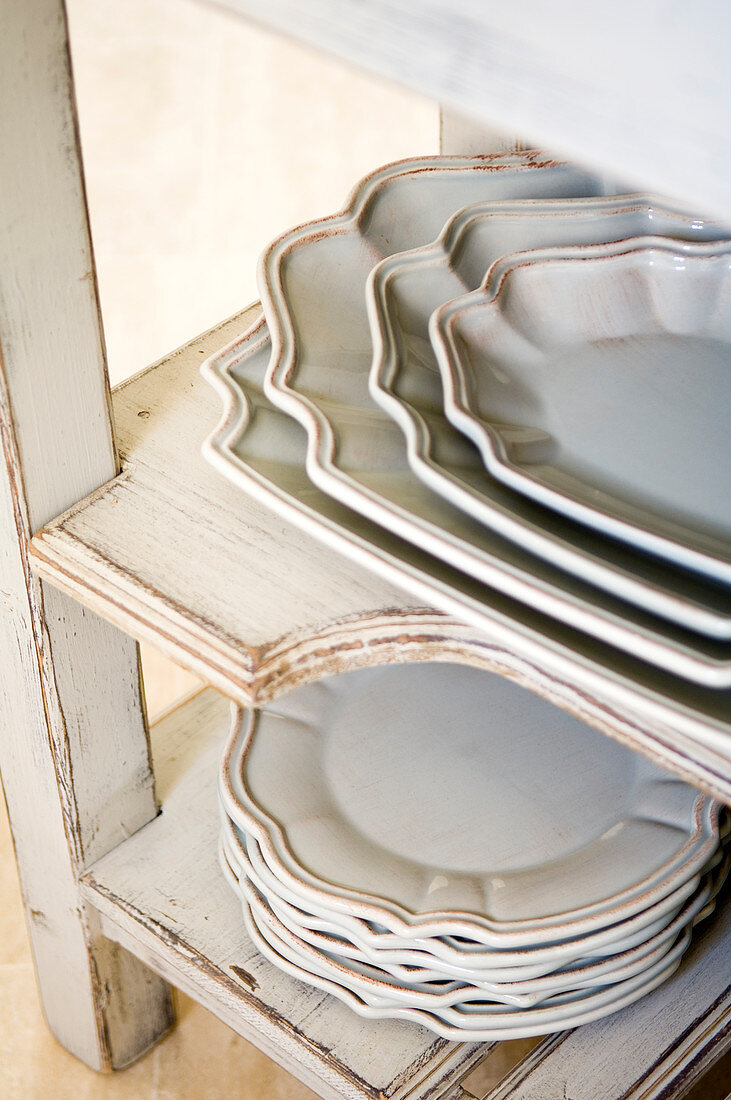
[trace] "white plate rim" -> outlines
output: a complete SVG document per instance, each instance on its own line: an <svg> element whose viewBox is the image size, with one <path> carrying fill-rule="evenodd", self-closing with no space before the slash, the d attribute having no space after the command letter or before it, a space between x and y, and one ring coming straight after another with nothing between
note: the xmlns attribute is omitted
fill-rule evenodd
<svg viewBox="0 0 731 1100"><path fill-rule="evenodd" d="M442 376L445 412L448 418L476 444L490 473L522 492L590 527L664 558L683 568L692 569L726 583L731 582L731 555L725 560L708 551L684 542L682 536L689 538L694 534L690 528L679 528L677 536L668 533L658 521L644 528L627 518L611 516L590 503L591 487L587 485L585 493L567 494L550 487L530 476L523 467L510 461L499 437L485 420L474 413L475 400L468 373L463 369L451 330L468 311L499 303L502 289L513 271L526 267L548 269L554 262L576 262L577 273L587 271L583 263L616 261L652 250L667 255L678 254L686 257L707 258L730 257L731 242L697 243L681 242L648 235L643 237L603 244L535 249L503 257L487 272L483 286L440 307L430 318L430 333Z"/></svg>
<svg viewBox="0 0 731 1100"><path fill-rule="evenodd" d="M698 874L718 846L720 804L701 792L693 792L694 833L686 838L677 853L664 866L652 872L652 885L636 883L623 895L615 895L593 905L541 918L503 921L483 915L445 910L415 913L392 898L378 897L325 880L300 863L288 843L285 829L247 790L243 775L247 753L254 744L260 719L260 711L233 712L232 726L219 771L219 794L226 812L237 825L255 837L269 866L276 868L276 877L294 883L298 892L323 899L328 908L350 907L352 912L374 923L390 926L395 919L411 930L438 927L455 935L472 935L490 945L495 937L495 946L534 945L539 940L557 940L579 935L619 921L649 907ZM307 694L307 686L294 690ZM292 691L288 698L288 707L292 705Z"/></svg>
<svg viewBox="0 0 731 1100"><path fill-rule="evenodd" d="M588 213L596 212L609 219L614 216L627 217L640 211L658 214L680 228L700 225L722 238L723 229L712 222L699 222L671 208L648 193L620 199L592 198L569 200L553 199L474 203L455 214L434 243L388 257L373 268L366 287L367 305L374 348L369 384L372 397L398 424L404 433L410 465L419 478L457 506L539 556L560 559L561 567L593 584L680 625L718 639L731 639L731 612L723 614L676 591L632 574L608 556L598 556L587 546L582 546L583 525L576 524L576 542L561 536L479 493L481 488L467 483L459 474L440 465L432 453L430 424L403 393L395 393L395 380L403 370L395 348L397 323L392 305L394 284L405 270L412 272L435 267L456 272L455 251L463 247L478 224L499 225L501 218L524 218L529 228L537 220L585 220ZM444 415L445 426L454 429ZM607 227L610 235L617 230Z"/></svg>
<svg viewBox="0 0 731 1100"><path fill-rule="evenodd" d="M327 494L408 541L449 562L470 576L572 627L600 639L673 674L706 687L731 688L731 654L703 653L701 637L674 639L649 617L646 625L630 625L629 616L644 614L631 606L608 609L599 606L600 599L614 603L614 598L599 590L584 599L571 589L570 576L560 574L552 581L539 578L533 570L514 563L515 544L501 556L454 531L466 518L460 510L439 497L441 507L452 508L454 514L448 525L430 520L417 509L369 486L339 465L337 435L330 416L313 398L297 390L298 342L292 309L284 289L284 265L289 254L326 237L343 237L347 233L362 241L357 221L367 201L374 203L390 180L407 176L407 170L389 177L385 170L375 185L371 176L355 188L350 206L343 213L288 231L272 243L260 259L259 278L264 311L271 324L272 356L264 381L264 392L271 402L300 423L307 433L306 469L312 481ZM440 166L439 158L432 158L432 171L460 170L458 157ZM424 488L405 463L402 472L407 481L410 473L414 488ZM461 171L475 171L477 164L465 157ZM391 419L373 402L373 406L389 424ZM414 178L424 176L424 166L414 170ZM540 559L541 568L550 570L550 563ZM426 497L420 507L430 505Z"/></svg>

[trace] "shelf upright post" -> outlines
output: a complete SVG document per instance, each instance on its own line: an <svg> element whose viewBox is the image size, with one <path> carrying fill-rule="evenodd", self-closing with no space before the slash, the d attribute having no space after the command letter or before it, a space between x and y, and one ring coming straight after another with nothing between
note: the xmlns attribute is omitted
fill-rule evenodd
<svg viewBox="0 0 731 1100"><path fill-rule="evenodd" d="M440 152L444 155L470 156L492 153L507 153L519 150L524 147L519 139L509 131L500 131L490 126L482 120L465 115L444 104L440 104L439 126Z"/></svg>
<svg viewBox="0 0 731 1100"><path fill-rule="evenodd" d="M0 463L0 767L9 810L41 1000L49 1026L61 1043L93 1068L110 1069L130 1063L172 1025L170 989L135 958L99 935L94 913L83 906L77 883L82 870L155 816L157 811L136 643L30 574L26 549L33 530L117 473L107 376L86 207L63 0L7 0L0 8L0 425L3 459Z"/></svg>

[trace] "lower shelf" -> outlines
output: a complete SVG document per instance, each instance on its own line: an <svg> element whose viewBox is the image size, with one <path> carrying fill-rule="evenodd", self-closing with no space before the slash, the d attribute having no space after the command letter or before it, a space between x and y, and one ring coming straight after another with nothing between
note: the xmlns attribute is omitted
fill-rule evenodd
<svg viewBox="0 0 731 1100"><path fill-rule="evenodd" d="M258 954L245 933L239 906L218 868L216 852L219 823L216 789L217 759L229 725L229 704L209 688L160 721L153 730L153 750L162 812L156 819L94 865L83 878L84 896L99 913L103 932L207 1008L324 1097L418 1099L461 1095L458 1082L489 1051L489 1045L449 1043L410 1023L362 1020L338 1001L279 972ZM731 905L704 927L681 969L668 983L622 1013L541 1044L493 1095L520 1098L570 1095L573 1099L670 1097L669 1079L689 1081L731 1045Z"/></svg>
<svg viewBox="0 0 731 1100"><path fill-rule="evenodd" d="M103 933L124 946L177 987L206 1007L324 1097L417 1098L445 1091L482 1058L489 1045L450 1043L417 1026L402 1022L371 1022L360 1019L339 1001L286 976L259 955L245 933L241 909L219 869L216 854L219 826L216 786L218 756L229 727L229 703L209 688L153 727L153 750L162 814L98 863L85 876L83 892L100 914Z"/></svg>

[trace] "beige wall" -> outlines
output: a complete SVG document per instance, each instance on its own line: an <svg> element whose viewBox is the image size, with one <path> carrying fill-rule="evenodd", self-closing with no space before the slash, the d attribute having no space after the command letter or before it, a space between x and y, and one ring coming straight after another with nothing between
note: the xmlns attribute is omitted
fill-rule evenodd
<svg viewBox="0 0 731 1100"><path fill-rule="evenodd" d="M113 382L118 381L249 302L256 296L255 270L258 255L269 240L293 225L338 210L356 179L378 165L400 157L438 151L438 113L435 104L354 72L344 65L280 39L196 0L68 0L79 108L93 234Z"/></svg>

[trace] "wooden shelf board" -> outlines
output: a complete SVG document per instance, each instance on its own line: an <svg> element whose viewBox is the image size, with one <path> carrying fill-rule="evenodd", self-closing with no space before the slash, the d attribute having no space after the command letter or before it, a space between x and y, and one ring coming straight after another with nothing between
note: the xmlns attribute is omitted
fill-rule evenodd
<svg viewBox="0 0 731 1100"><path fill-rule="evenodd" d="M484 1100L524 1100L565 1096L575 1100L614 1100L667 1100L684 1094L731 1046L731 968L729 964L729 937L731 933L731 907L726 889L726 902L707 923L696 930L696 937L678 971L665 984L624 1011L556 1037L527 1056Z"/></svg>
<svg viewBox="0 0 731 1100"><path fill-rule="evenodd" d="M472 1068L490 1048L489 1044L453 1044L412 1023L362 1020L337 1000L284 975L259 955L246 934L240 906L219 868L217 857L219 818L216 789L218 756L229 729L230 704L212 689L206 689L157 723L152 732L153 757L162 809L160 816L90 868L82 882L83 895L100 913L103 933L143 960L147 965L202 1004L325 1097L420 1098L438 1086L444 1091Z"/></svg>
<svg viewBox="0 0 731 1100"><path fill-rule="evenodd" d="M100 914L102 931L194 998L325 1097L411 1098L448 1095L465 1099L458 1082L492 1049L490 1045L446 1043L414 1024L361 1020L340 1002L281 973L258 954L245 933L240 907L218 867L217 760L229 727L229 705L211 689L205 689L152 728L152 747L162 811L160 816L91 867L81 882L84 895ZM697 938L679 971L664 985L633 1006L602 1021L544 1040L509 1076L510 1088L498 1086L496 1099L561 1095L560 1082L568 1081L571 1100L596 1100L596 1096L659 1097L676 1072L689 1083L731 1045L731 990L728 957L731 909L728 905L697 931Z"/></svg>
<svg viewBox="0 0 731 1100"><path fill-rule="evenodd" d="M227 482L203 460L199 446L221 417L220 399L198 374L203 357L246 330L259 313L253 306L122 385L112 396L123 472L58 518L34 538L31 549L34 570L124 630L150 643L242 704L269 699L298 681L377 661L407 661L434 654L433 643L447 656L456 649L489 666L492 647L481 632L464 628L299 531Z"/></svg>
<svg viewBox="0 0 731 1100"><path fill-rule="evenodd" d="M30 562L40 575L123 630L149 643L243 705L267 701L298 683L369 664L423 660L459 661L509 676L592 725L638 749L686 779L731 802L731 694L681 684L683 703L677 722L664 711L662 693L678 691L678 682L658 671L494 593L494 623L468 625L424 605L428 582L410 594L303 532L223 478L201 456L200 445L222 416L220 398L198 374L202 359L247 329L259 315L257 305L201 336L117 389L113 401L123 472L41 530L31 541ZM421 571L436 570L456 588L483 599L487 589L412 549ZM619 690L602 673L608 662L628 677ZM567 645L561 654L542 643L544 629ZM374 529L373 537L398 552L395 537ZM645 682L656 695L648 703Z"/></svg>
<svg viewBox="0 0 731 1100"><path fill-rule="evenodd" d="M571 0L518 0L511 4L487 4L471 0L433 0L414 17L414 5L404 0L266 0L213 0L217 4L364 69L393 80L532 144L606 168L629 179L628 191L650 188L688 202L698 213L709 212L731 219L731 144L726 123L731 87L725 49L731 23L728 8L714 0L700 0L697 5L664 10L657 2L626 0L581 9Z"/></svg>

